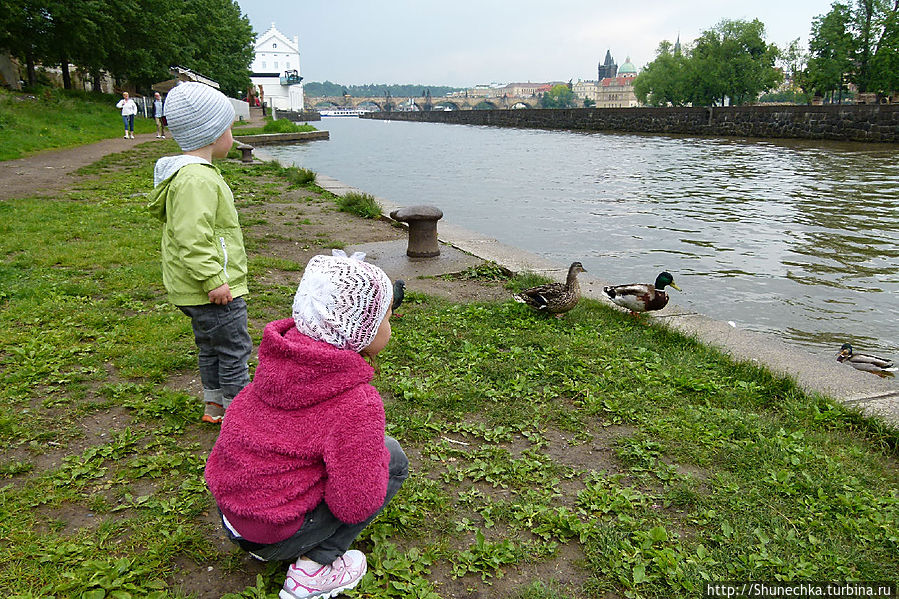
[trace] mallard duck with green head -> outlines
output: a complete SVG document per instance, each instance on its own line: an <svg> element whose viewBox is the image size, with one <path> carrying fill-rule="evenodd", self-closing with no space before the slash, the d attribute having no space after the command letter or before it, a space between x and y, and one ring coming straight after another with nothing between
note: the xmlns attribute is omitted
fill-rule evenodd
<svg viewBox="0 0 899 599"><path fill-rule="evenodd" d="M654 284L632 284L613 286L607 286L603 288L603 293L614 303L629 310L635 315L643 312L660 310L668 304L669 298L664 288L669 286L679 291L681 290L674 282L673 276L668 271L663 271L657 277Z"/></svg>
<svg viewBox="0 0 899 599"><path fill-rule="evenodd" d="M565 283L553 283L536 286L525 290L513 296L516 301L523 303L537 310L556 315L557 318L576 306L581 296L581 292L577 279L578 274L586 271L580 262L576 261L570 265Z"/></svg>
<svg viewBox="0 0 899 599"><path fill-rule="evenodd" d="M897 369L894 365L893 361L870 354L854 352L852 345L844 342L837 356L837 362L846 363L859 370L881 374L895 372Z"/></svg>

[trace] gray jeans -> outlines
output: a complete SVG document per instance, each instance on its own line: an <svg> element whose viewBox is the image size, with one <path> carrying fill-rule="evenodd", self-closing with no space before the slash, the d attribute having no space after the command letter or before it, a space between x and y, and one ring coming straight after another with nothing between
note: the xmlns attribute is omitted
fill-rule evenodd
<svg viewBox="0 0 899 599"><path fill-rule="evenodd" d="M249 382L247 362L252 350L252 341L248 332L247 311L246 302L241 296L224 305L208 304L192 306L179 306L180 310L190 317L198 352L198 364L206 401L215 401L227 408L231 401Z"/></svg>
<svg viewBox="0 0 899 599"><path fill-rule="evenodd" d="M323 500L315 509L307 513L302 526L297 533L285 540L272 544L261 544L251 542L236 536L223 524L226 535L230 540L263 561L295 561L302 556L324 565L332 563L349 549L350 545L368 524L372 522L397 492L408 476L408 460L400 445L394 438L387 436L384 442L390 453L388 486L384 503L378 511L362 523L356 524L347 524L336 518Z"/></svg>

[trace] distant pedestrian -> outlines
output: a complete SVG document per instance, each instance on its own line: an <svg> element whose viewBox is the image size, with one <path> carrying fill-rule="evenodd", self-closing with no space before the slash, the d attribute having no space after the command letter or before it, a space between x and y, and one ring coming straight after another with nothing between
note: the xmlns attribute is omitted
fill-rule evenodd
<svg viewBox="0 0 899 599"><path fill-rule="evenodd" d="M155 120L157 129L156 137L164 139L165 138L164 129L166 125L166 119L164 115L164 102L159 92L155 92L154 96L153 111L153 116Z"/></svg>
<svg viewBox="0 0 899 599"><path fill-rule="evenodd" d="M137 105L129 96L129 92L123 92L121 100L116 105L116 107L121 109L121 114L123 119L125 131L124 138L128 139L130 133L130 138L134 140L134 117L137 113Z"/></svg>
<svg viewBox="0 0 899 599"><path fill-rule="evenodd" d="M232 193L212 159L225 157L233 144L231 129L235 116L234 107L222 93L202 83L188 82L177 86L167 95L165 110L169 131L184 153L160 158L154 170L154 189L150 195L150 211L164 223L161 244L163 281L169 300L190 318L198 351L198 362L205 406L203 422L220 423L231 401L249 381L247 362L253 347L248 331L247 310L247 256Z"/></svg>

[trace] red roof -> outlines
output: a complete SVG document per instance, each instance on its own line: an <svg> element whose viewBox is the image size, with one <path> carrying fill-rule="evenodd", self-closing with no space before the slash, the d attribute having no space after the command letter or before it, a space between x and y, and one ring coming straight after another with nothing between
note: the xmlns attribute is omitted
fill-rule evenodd
<svg viewBox="0 0 899 599"><path fill-rule="evenodd" d="M633 86L634 77L615 77L613 78L605 78L600 81L600 85L604 87L615 86Z"/></svg>

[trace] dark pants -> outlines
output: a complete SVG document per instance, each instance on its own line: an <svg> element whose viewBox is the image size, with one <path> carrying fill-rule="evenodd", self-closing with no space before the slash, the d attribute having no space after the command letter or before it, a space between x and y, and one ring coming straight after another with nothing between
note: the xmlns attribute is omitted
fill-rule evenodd
<svg viewBox="0 0 899 599"><path fill-rule="evenodd" d="M252 350L252 341L248 331L246 302L241 296L224 305L208 304L193 306L179 306L182 312L190 317L198 351L198 363L205 399L214 401L220 397L222 406L227 408L231 401L249 382L247 362Z"/></svg>
<svg viewBox="0 0 899 599"><path fill-rule="evenodd" d="M337 519L323 500L314 510L307 514L299 531L289 538L274 544L258 544L234 536L226 525L224 529L228 538L259 559L266 561L296 561L299 557L304 556L322 565L329 565L345 553L351 544L365 527L369 525L391 500L408 476L408 460L399 443L391 437L387 436L384 442L390 453L388 486L384 503L378 511L362 523L356 524L347 524Z"/></svg>

